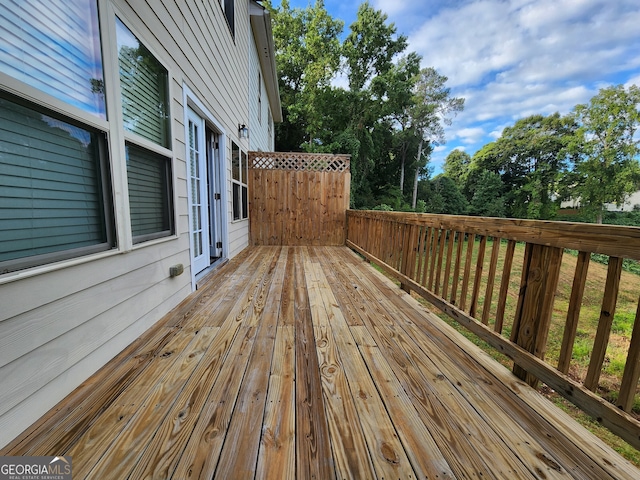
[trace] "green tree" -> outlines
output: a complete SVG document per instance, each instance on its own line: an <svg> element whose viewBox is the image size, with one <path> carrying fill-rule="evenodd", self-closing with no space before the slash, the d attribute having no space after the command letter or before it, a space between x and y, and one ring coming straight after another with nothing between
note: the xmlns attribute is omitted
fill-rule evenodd
<svg viewBox="0 0 640 480"><path fill-rule="evenodd" d="M375 78L376 83L384 81L386 93L385 112L395 122L397 131L394 136L394 155L399 159L400 169L399 185L401 195L404 191L406 167L409 153L415 151L416 135L411 122L411 113L414 106L414 88L420 69L420 56L413 52L399 59L397 64L392 66L385 77L379 77Z"/></svg>
<svg viewBox="0 0 640 480"><path fill-rule="evenodd" d="M574 167L575 186L572 193L575 198L580 198L581 207L596 217L598 223L602 223L602 216L606 203L622 204L628 195L637 190L640 180L640 166L636 157L640 152L638 140L634 139L640 120L640 113L638 109L640 102L640 87L633 85L626 89L621 85L601 89L597 95L592 98L588 104L580 104L575 107L575 117L580 126L578 130L579 140L575 145L581 154Z"/></svg>
<svg viewBox="0 0 640 480"><path fill-rule="evenodd" d="M452 117L464 109L464 98L455 97L451 96L450 88L446 87L447 77L438 73L435 68L429 67L421 70L415 84L414 105L410 112L412 124L419 141L416 157L416 161L412 200L412 209L416 208L419 175L426 169L427 163L434 146L445 142L444 125L451 125Z"/></svg>
<svg viewBox="0 0 640 480"><path fill-rule="evenodd" d="M302 149L313 151L318 138L326 127L325 123L326 117L327 103L332 97L331 81L340 67L341 51L340 36L344 26L343 21L333 19L325 9L323 0L317 0L313 6L309 5L305 9L291 8L288 0L283 0L277 10L267 3L273 17L273 30L279 76L279 85L283 108L283 122L276 127L276 142L278 149L298 151Z"/></svg>
<svg viewBox="0 0 640 480"><path fill-rule="evenodd" d="M474 192L469 207L469 212L471 215L495 217L503 217L505 213L504 199L502 195L503 189L503 184L499 174L484 169L478 176L477 181L473 189Z"/></svg>
<svg viewBox="0 0 640 480"><path fill-rule="evenodd" d="M359 6L356 19L350 26L350 32L343 43L343 51L345 70L349 83L348 99L345 105L349 118L348 123L344 126L342 135L353 146L358 146L352 152L351 170L352 174L352 198L355 206L370 204L380 191L389 191L387 185L391 177L386 175L390 164L397 163L391 152L393 145L393 126L389 97L394 97L390 84L390 78L394 73L394 58L405 50L407 45L405 36L396 34L396 26L392 23L387 25L387 16L366 2Z"/></svg>
<svg viewBox="0 0 640 480"><path fill-rule="evenodd" d="M447 155L443 168L445 176L455 181L461 186L464 182L466 177L471 163L471 156L466 152L456 148Z"/></svg>
<svg viewBox="0 0 640 480"><path fill-rule="evenodd" d="M556 113L548 116L534 115L518 120L513 126L505 128L500 138L486 145L474 155L473 164L480 171L488 171L499 174L504 187L504 199L507 216L519 218L547 219L554 216L557 206L555 198L559 188L559 180L566 170L571 158L570 147L575 140L576 124L571 116L563 117ZM474 193L467 191L468 196Z"/></svg>
<svg viewBox="0 0 640 480"><path fill-rule="evenodd" d="M430 181L428 191L426 197L426 212L432 213L461 215L466 214L469 206L467 200L462 194L457 183L450 177L443 175L439 175Z"/></svg>

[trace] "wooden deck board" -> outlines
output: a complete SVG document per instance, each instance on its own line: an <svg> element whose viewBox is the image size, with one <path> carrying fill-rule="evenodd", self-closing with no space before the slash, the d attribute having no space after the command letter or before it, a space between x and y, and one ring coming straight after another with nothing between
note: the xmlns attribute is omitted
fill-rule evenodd
<svg viewBox="0 0 640 480"><path fill-rule="evenodd" d="M334 478L639 478L640 472L520 380L450 328L346 247L258 247L249 249L198 285L200 289L9 445L0 454L73 455L74 478L198 478L323 479Z"/></svg>

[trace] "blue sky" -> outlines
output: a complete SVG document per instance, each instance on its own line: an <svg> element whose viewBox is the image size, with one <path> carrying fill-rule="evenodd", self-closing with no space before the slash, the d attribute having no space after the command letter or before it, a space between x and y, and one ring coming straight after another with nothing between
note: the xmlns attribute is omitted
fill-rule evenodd
<svg viewBox="0 0 640 480"><path fill-rule="evenodd" d="M498 138L504 128L514 124L516 120L534 114L569 113L577 103L585 103L603 87L618 84L640 84L640 0L370 0L371 5L385 12L400 32L409 38L408 52L414 51L421 55L423 67L432 66L447 77L453 95L465 97L465 111L458 115L446 130L447 143L436 148L431 160L435 175L439 173L445 158L452 149L460 148L472 155L485 144ZM355 18L359 3L342 0L325 0L325 6L331 15L345 21L345 34ZM306 7L313 0L290 0L291 7Z"/></svg>

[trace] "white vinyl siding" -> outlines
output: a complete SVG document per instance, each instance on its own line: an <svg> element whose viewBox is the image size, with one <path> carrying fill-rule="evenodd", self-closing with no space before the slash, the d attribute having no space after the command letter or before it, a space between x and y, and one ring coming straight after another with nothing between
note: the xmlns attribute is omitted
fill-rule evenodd
<svg viewBox="0 0 640 480"><path fill-rule="evenodd" d="M73 259L63 264L64 268L39 267L34 271L0 276L0 384L0 447L7 443L162 317L191 292L187 183L184 84L219 122L225 166L227 218L231 219L231 183L230 140L240 142L246 151L246 141L237 139L237 125L248 121L248 54L250 30L246 0L237 0L234 19L235 38L230 34L227 20L217 2L98 0L101 27L103 39L113 43L103 44L106 103L111 106L120 104L120 91L114 87L119 75L115 39L115 16L121 19L169 72L170 151L149 140L139 141L140 135L123 130L120 117L87 124L100 127L108 137L116 212L114 221L118 226L118 249L95 254L86 259ZM125 147L125 140L171 159L175 212L174 235L133 245L125 230L130 227ZM229 258L239 253L248 243L248 221L228 223ZM16 92L18 83L5 84L6 70L0 71L0 89ZM176 278L169 278L169 267L183 263L186 273ZM42 8L46 17L50 2L41 0ZM75 8L76 3L60 2Z"/></svg>

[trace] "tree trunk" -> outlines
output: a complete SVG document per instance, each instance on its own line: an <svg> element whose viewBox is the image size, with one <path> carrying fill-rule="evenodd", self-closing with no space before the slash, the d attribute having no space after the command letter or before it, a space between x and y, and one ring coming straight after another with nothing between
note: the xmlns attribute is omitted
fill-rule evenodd
<svg viewBox="0 0 640 480"><path fill-rule="evenodd" d="M417 202L417 197L418 181L420 166L421 159L423 147L423 139L421 138L419 143L417 159L417 164L415 173L413 190L412 203L412 207L415 212Z"/></svg>
<svg viewBox="0 0 640 480"><path fill-rule="evenodd" d="M401 161L400 182L400 192L402 195L403 191L403 188L405 176L405 168L406 152L406 148L402 148Z"/></svg>

